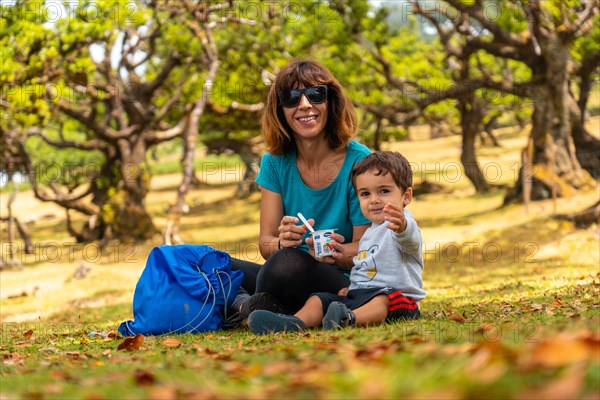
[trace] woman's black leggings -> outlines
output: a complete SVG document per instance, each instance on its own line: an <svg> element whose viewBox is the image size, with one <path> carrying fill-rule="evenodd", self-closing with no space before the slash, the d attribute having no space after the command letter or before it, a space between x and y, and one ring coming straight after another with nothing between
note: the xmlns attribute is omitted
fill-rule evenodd
<svg viewBox="0 0 600 400"><path fill-rule="evenodd" d="M327 292L336 294L341 288L348 287L350 282L347 276L330 264L319 262L306 252L292 248L285 248L271 255L262 267L257 264L232 258L232 269L244 271L243 288L251 294L262 292L267 292L273 295L294 313L302 307L311 294L318 292Z"/></svg>

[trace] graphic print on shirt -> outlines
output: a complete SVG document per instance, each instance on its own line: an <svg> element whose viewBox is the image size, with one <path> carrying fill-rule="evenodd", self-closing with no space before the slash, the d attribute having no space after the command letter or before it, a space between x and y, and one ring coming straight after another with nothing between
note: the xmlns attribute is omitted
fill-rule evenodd
<svg viewBox="0 0 600 400"><path fill-rule="evenodd" d="M377 269L374 256L375 252L379 249L379 245L371 245L368 250L360 250L357 255L358 261L360 261L359 267L363 275L367 277L368 279L362 282L371 281L375 277L377 273Z"/></svg>

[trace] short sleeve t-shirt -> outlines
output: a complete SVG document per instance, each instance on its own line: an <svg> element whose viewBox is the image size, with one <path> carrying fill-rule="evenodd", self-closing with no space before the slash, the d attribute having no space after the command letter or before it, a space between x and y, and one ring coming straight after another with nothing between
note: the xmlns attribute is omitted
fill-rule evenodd
<svg viewBox="0 0 600 400"><path fill-rule="evenodd" d="M330 177L337 176L328 186L320 189L314 189L307 186L303 181L297 167L295 151L277 156L267 153L263 155L259 172L256 181L260 186L273 192L281 194L283 203L284 215L296 216L299 211L308 219L313 218L315 222L314 226L315 230L326 229L336 229L336 233L341 234L347 243L352 241L353 226L371 224L361 212L358 198L351 182L351 172L355 164L361 160L370 153L369 148L355 141L350 141L346 148L346 156L341 168L332 167ZM308 246L303 242L309 235L308 231L299 249L308 252Z"/></svg>

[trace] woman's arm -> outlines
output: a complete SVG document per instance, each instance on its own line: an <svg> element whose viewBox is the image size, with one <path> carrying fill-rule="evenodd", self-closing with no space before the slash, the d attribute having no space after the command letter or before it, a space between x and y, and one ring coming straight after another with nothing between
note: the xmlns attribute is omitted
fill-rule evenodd
<svg viewBox="0 0 600 400"><path fill-rule="evenodd" d="M262 256L266 259L279 249L285 247L296 247L302 245L302 237L308 229L303 225L295 225L299 222L297 217L283 215L283 204L281 195L264 188L261 191L262 195L260 217L259 247ZM314 225L314 220L309 218L308 222Z"/></svg>
<svg viewBox="0 0 600 400"><path fill-rule="evenodd" d="M259 241L259 246L260 252L264 259L266 259L278 249L279 237L278 228L283 217L283 204L281 194L262 188L261 191L260 226Z"/></svg>

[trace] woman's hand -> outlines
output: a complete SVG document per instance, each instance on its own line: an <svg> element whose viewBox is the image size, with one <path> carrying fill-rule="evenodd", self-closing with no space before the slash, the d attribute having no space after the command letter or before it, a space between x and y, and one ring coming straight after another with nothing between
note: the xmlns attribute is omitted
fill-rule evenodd
<svg viewBox="0 0 600 400"><path fill-rule="evenodd" d="M344 245L345 239L341 234L334 233L330 236L332 240L331 245L337 251L330 256L320 258L315 256L314 249L314 243L312 237L307 238L306 241L310 248L309 253L315 257L318 261L345 267L352 267L353 263L352 258L356 255L357 251L356 246L352 246L352 243Z"/></svg>
<svg viewBox="0 0 600 400"><path fill-rule="evenodd" d="M295 217L291 216L284 216L278 228L279 235L278 233L280 247L299 247L302 243L302 238L308 229L304 224L296 225L299 221L299 219ZM314 224L314 219L307 220L312 227Z"/></svg>

